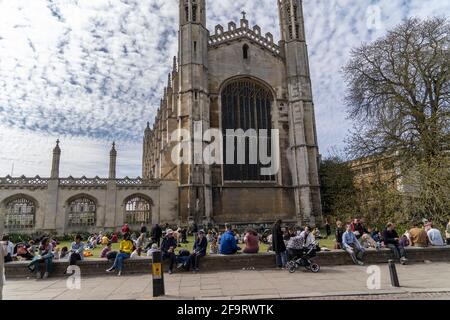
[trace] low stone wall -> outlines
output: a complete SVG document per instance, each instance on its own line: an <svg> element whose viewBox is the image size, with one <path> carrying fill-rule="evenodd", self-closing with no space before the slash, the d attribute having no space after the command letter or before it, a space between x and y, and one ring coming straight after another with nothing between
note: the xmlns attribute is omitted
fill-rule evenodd
<svg viewBox="0 0 450 320"><path fill-rule="evenodd" d="M256 269L266 269L275 267L275 255L272 253L265 253L255 255L239 254L231 256L216 255L204 257L201 261L201 267L203 271L209 272L231 270L237 270L252 267ZM423 262L427 260L434 262L450 262L450 246L448 247L410 248L406 248L408 258L411 263L416 262ZM313 260L322 266L347 265L353 264L348 254L340 249L327 252L319 252ZM83 276L90 276L107 275L105 270L112 266L110 262L104 259L86 259L78 263ZM151 274L151 258L143 258L134 260L126 260L124 264L124 274L134 274ZM20 261L5 264L5 273L7 279L18 278L24 278L32 276L26 267L28 262ZM389 249L384 249L378 251L371 249L367 251L364 261L366 265L387 263L389 259L395 259ZM55 261L52 276L56 277L63 276L68 265L68 261ZM167 264L165 268L167 271Z"/></svg>

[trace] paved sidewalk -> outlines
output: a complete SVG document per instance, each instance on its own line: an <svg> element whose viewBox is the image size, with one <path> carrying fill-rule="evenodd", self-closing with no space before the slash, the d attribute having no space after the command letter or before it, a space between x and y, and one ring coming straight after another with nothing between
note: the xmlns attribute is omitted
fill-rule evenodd
<svg viewBox="0 0 450 320"><path fill-rule="evenodd" d="M368 290L367 285L367 267L350 266L324 267L319 274L315 274L301 270L294 274L290 274L284 270L265 270L206 273L178 273L171 275L165 275L165 284L167 296L161 299L300 299L309 298L334 299L346 297L350 299L361 297L382 298L391 297L412 299L422 296L439 299L450 299L450 263L431 263L403 266L397 266L401 288L391 288L389 274L387 265L381 265L381 290ZM25 280L11 280L6 282L4 290L4 299L112 299L152 299L152 291L151 275L146 276L122 276L106 275L102 277L82 278L80 290L68 290L65 278L42 280L29 279Z"/></svg>

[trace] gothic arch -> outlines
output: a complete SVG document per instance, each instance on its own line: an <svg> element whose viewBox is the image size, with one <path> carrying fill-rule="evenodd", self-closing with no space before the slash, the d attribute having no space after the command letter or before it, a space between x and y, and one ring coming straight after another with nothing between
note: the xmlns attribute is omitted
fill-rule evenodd
<svg viewBox="0 0 450 320"><path fill-rule="evenodd" d="M95 227L97 219L98 206L98 200L94 197L85 193L81 193L68 198L65 204L66 209L67 225L69 228L80 227Z"/></svg>
<svg viewBox="0 0 450 320"><path fill-rule="evenodd" d="M154 204L153 200L148 196L141 193L136 193L126 197L123 202L124 222L130 225L139 225L142 223L147 224L152 222L152 208Z"/></svg>
<svg viewBox="0 0 450 320"><path fill-rule="evenodd" d="M33 197L29 195L25 194L15 194L4 199L1 204L0 211L2 216L0 220L0 223L4 223L7 230L9 231L32 230L35 228L36 220L36 212L39 206L38 201Z"/></svg>
<svg viewBox="0 0 450 320"><path fill-rule="evenodd" d="M277 95L276 92L270 84L264 80L260 78L247 74L242 74L244 75L239 75L228 78L224 80L221 84L219 88L219 94L221 95L225 87L227 86L231 83L240 80L247 80L252 81L262 86L266 89L270 91L272 95L273 101L277 101L276 100Z"/></svg>

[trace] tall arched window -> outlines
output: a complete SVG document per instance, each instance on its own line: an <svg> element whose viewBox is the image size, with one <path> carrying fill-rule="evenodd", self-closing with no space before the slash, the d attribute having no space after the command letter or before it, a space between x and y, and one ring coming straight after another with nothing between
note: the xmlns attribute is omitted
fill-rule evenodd
<svg viewBox="0 0 450 320"><path fill-rule="evenodd" d="M239 164L238 151L237 140L235 139L234 155L227 156L227 129L231 129L236 130L241 129L245 132L250 129L254 129L258 135L258 144L266 143L267 156L271 156L271 144L270 129L272 128L271 119L271 107L273 100L273 96L269 89L250 79L244 78L233 81L225 86L221 93L222 117L222 126L224 138L224 145L223 160L224 158L223 175L225 181L241 182L274 181L276 176L261 175L261 168L268 166L263 166L260 161L259 152L252 155L250 151L250 138L245 138L245 164ZM259 135L261 129L267 129L267 139L262 139ZM251 156L257 157L257 163L251 163ZM234 164L230 164L226 158L234 158Z"/></svg>
<svg viewBox="0 0 450 320"><path fill-rule="evenodd" d="M5 223L5 228L9 231L17 231L29 229L33 229L35 225L35 215L36 207L33 201L23 197L20 197L6 202Z"/></svg>
<svg viewBox="0 0 450 320"><path fill-rule="evenodd" d="M96 222L96 211L97 207L94 201L86 197L79 197L69 202L68 222L68 226L75 227L86 227L95 226Z"/></svg>
<svg viewBox="0 0 450 320"><path fill-rule="evenodd" d="M138 195L135 195L128 198L125 202L125 222L131 225L135 225L143 223L151 223L151 208L152 204L151 200Z"/></svg>

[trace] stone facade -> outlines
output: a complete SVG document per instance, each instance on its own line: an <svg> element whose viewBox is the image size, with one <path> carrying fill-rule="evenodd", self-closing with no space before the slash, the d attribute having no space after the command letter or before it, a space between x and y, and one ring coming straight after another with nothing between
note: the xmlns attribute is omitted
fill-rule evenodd
<svg viewBox="0 0 450 320"><path fill-rule="evenodd" d="M42 178L38 176L34 178L21 177L15 178L8 176L0 179L0 214L2 221L6 221L5 230L10 233L56 232L60 234L65 233L87 231L92 232L102 230L116 230L126 222L130 223L132 228L139 228L142 221L148 225L156 223L177 223L178 215L178 196L176 183L172 181L151 180L138 178L134 179L127 178L117 179L115 175L117 154L114 144L111 150L109 174L108 178L72 178L59 178L59 166L61 151L58 142L53 152L52 172L49 178Z"/></svg>
<svg viewBox="0 0 450 320"><path fill-rule="evenodd" d="M179 52L173 63L173 70L168 76L168 82L152 128L148 124L144 134L143 149L143 177L177 181L179 193L179 218L181 222L246 224L251 223L270 223L279 218L287 222L313 225L321 222L321 205L318 172L319 156L307 49L305 37L302 0L278 0L278 5L282 40L275 44L271 33L263 33L257 24L251 28L244 12L239 24L230 21L227 30L221 25L216 26L213 35L206 28L206 0L181 0L179 4L180 23L179 30ZM280 169L276 175L267 181L230 181L226 176L224 165L190 164L174 164L171 158L172 151L177 142L170 138L175 129L185 129L192 134L199 126L202 134L211 128L225 130L224 120L226 116L224 101L232 111L234 102L228 103L224 96L225 90L236 83L255 87L268 93L270 102L269 129L278 129ZM192 159L195 155L194 144L199 144L204 148L211 142L191 134L188 141ZM255 109L256 117L260 117L263 109ZM236 122L234 130L240 128Z"/></svg>

